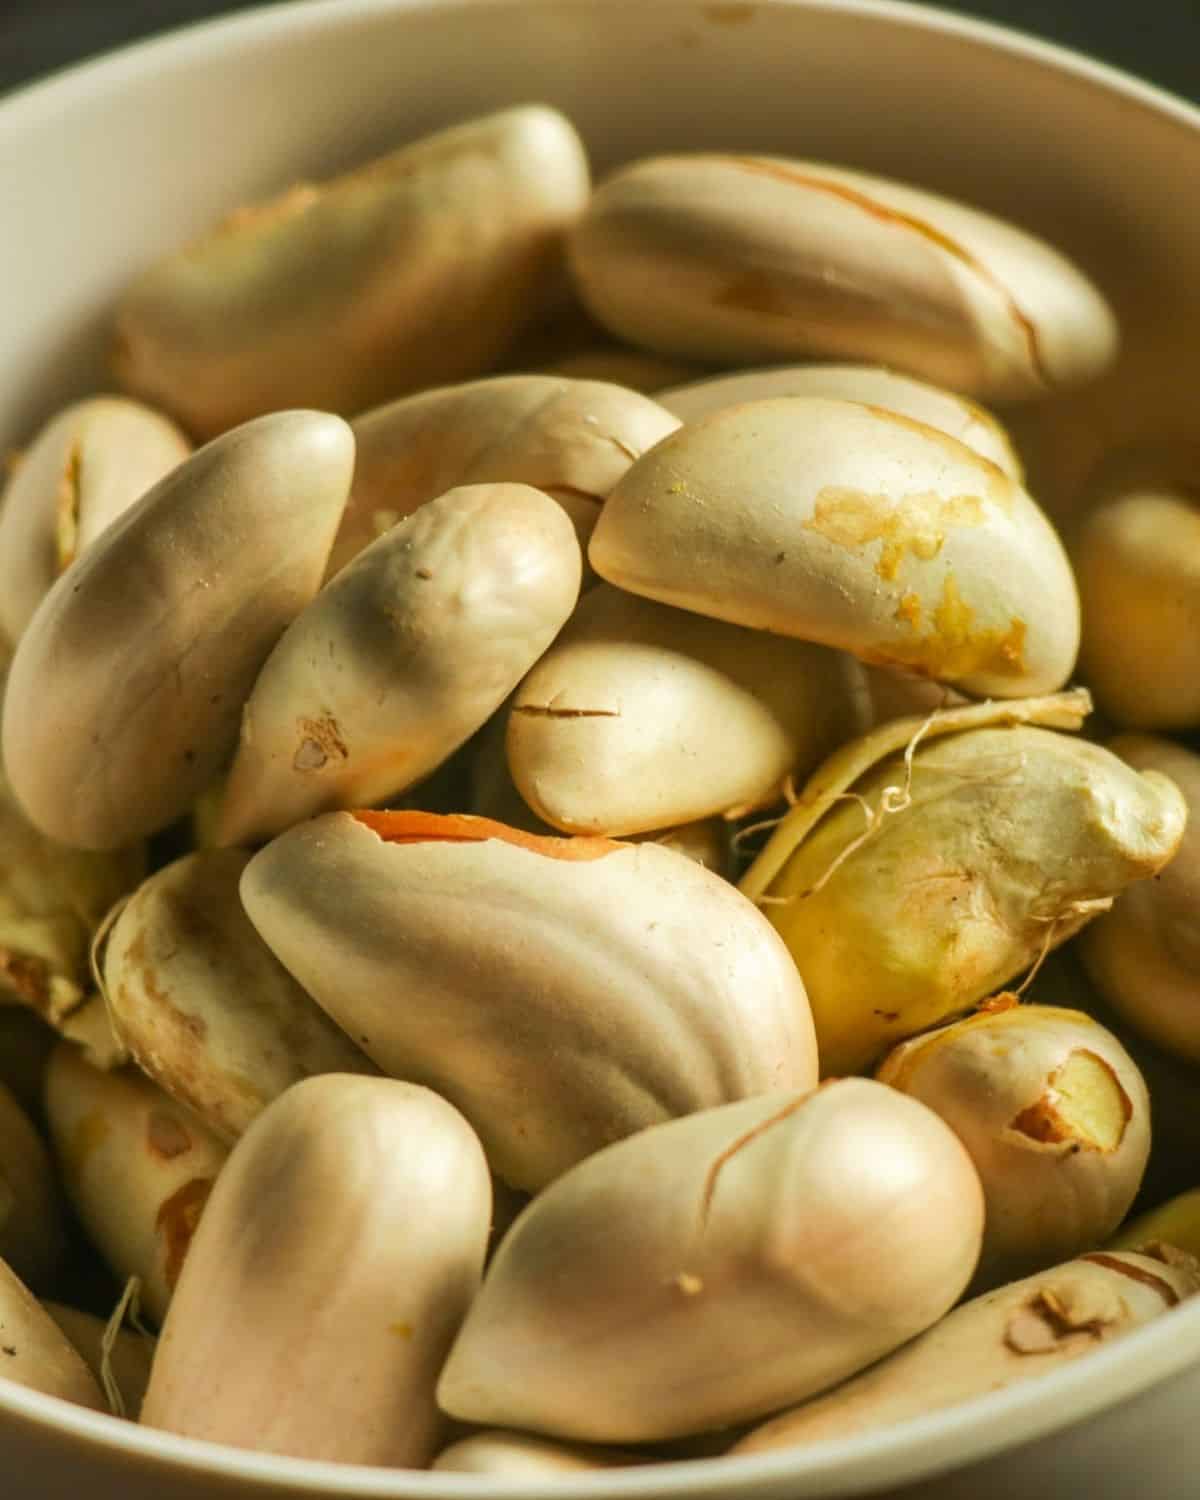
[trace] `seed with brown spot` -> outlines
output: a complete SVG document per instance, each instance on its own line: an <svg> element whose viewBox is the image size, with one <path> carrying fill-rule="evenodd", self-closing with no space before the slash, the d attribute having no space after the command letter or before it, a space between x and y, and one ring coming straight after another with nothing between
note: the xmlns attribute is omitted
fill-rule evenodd
<svg viewBox="0 0 1200 1500"><path fill-rule="evenodd" d="M1083 1334L1099 1341L1120 1322L1124 1311L1118 1297L1110 1288L1104 1286L1099 1302L1090 1306L1080 1305L1072 1287L1065 1287L1061 1297L1052 1285L1039 1290L1030 1304L1013 1313L1005 1332L1005 1344L1015 1352L1022 1354L1051 1353L1073 1335Z"/></svg>
<svg viewBox="0 0 1200 1500"><path fill-rule="evenodd" d="M154 1111L147 1118L147 1144L152 1153L166 1160L172 1159L188 1151L193 1144L191 1136L177 1118L160 1111Z"/></svg>
<svg viewBox="0 0 1200 1500"><path fill-rule="evenodd" d="M345 761L349 752L336 720L330 716L320 718L304 718L299 721L299 728L303 737L294 757L293 766L297 771L315 771L323 768L331 761Z"/></svg>
<svg viewBox="0 0 1200 1500"><path fill-rule="evenodd" d="M213 1183L212 1178L195 1178L186 1183L162 1203L156 1218L156 1227L164 1243L164 1276L167 1286L173 1290L177 1282Z"/></svg>
<svg viewBox="0 0 1200 1500"><path fill-rule="evenodd" d="M1176 1306L1180 1299L1178 1292L1166 1280L1127 1260L1100 1252L1092 1252L1080 1259L1106 1267L1150 1287L1161 1295L1168 1306ZM1185 1256L1180 1264L1194 1269L1196 1263L1194 1258ZM1163 1258L1163 1264L1170 1264L1170 1260Z"/></svg>

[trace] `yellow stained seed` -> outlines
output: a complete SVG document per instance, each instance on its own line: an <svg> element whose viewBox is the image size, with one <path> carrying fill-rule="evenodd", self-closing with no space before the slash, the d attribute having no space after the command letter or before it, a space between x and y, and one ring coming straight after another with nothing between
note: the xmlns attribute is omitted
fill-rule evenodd
<svg viewBox="0 0 1200 1500"><path fill-rule="evenodd" d="M1139 776L1107 750L1035 727L1005 725L1002 705L936 712L925 720L897 721L834 754L815 774L741 883L785 939L810 992L824 1073L869 1068L889 1045L968 1009L1081 927L1130 882L1153 874L1171 858L1181 839L1186 809L1175 785L1154 771ZM1036 718L1071 699L1027 703L1022 716ZM879 765L875 752L898 742L908 749ZM966 732L938 737L957 724Z"/></svg>
<svg viewBox="0 0 1200 1500"><path fill-rule="evenodd" d="M927 562L938 555L945 542L947 531L953 527L982 525L985 517L981 497L968 494L945 497L931 491L905 494L897 502L887 495L828 486L817 494L812 515L804 526L841 546L856 549L877 541L883 542L874 567L881 580L894 581L907 553Z"/></svg>
<svg viewBox="0 0 1200 1500"><path fill-rule="evenodd" d="M1012 698L1056 690L1071 676L1078 647L1079 616L1075 585L1061 541L1033 499L1009 474L945 432L879 406L818 396L784 396L719 409L663 438L615 484L594 527L587 555L598 574L621 589L717 619L839 648L875 665L906 667L974 694Z"/></svg>

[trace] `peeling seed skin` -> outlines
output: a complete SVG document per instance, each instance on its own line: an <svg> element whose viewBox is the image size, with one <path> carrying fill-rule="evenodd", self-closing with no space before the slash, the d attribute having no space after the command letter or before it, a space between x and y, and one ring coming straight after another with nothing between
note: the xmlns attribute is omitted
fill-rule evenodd
<svg viewBox="0 0 1200 1500"><path fill-rule="evenodd" d="M466 1122L450 1105L427 1090L391 1080L329 1075L297 1084L267 1107L238 1143L214 1190L160 1337L141 1419L144 1425L260 1451L343 1463L427 1467L447 1436L433 1396L437 1374L481 1278L491 1212L491 1188L482 1149Z"/></svg>
<svg viewBox="0 0 1200 1500"><path fill-rule="evenodd" d="M63 1185L89 1237L120 1282L135 1274L141 1281L141 1305L151 1320L162 1322L210 1188L229 1152L203 1125L140 1073L130 1070L105 1073L87 1064L71 1044L60 1043L51 1058L46 1077L46 1111L51 1141Z"/></svg>
<svg viewBox="0 0 1200 1500"><path fill-rule="evenodd" d="M518 483L457 487L424 506L360 554L324 588L286 631L259 674L244 711L240 741L228 779L215 837L220 844L244 843L272 836L306 817L341 808L376 805L398 795L437 768L489 718L551 643L576 604L583 563L573 529L560 507L542 492Z"/></svg>
<svg viewBox="0 0 1200 1500"><path fill-rule="evenodd" d="M706 615L847 650L870 664L901 667L980 696L1016 697L1053 691L1068 680L1080 642L1078 598L1066 554L1050 523L1025 491L986 459L942 432L880 407L817 397L784 397L725 408L666 438L634 465L610 493L589 544L589 558L598 575L626 590Z"/></svg>
<svg viewBox="0 0 1200 1500"><path fill-rule="evenodd" d="M587 592L566 628L520 684L508 715L507 758L517 791L540 818L561 831L625 836L766 805L778 798L788 774L806 775L829 750L863 728L863 669L846 654L736 626L655 603L601 584Z"/></svg>
<svg viewBox="0 0 1200 1500"><path fill-rule="evenodd" d="M1014 1003L1008 1008L994 1008L905 1042L888 1054L875 1073L879 1080L927 1104L955 1131L970 1155L983 1185L987 1205L983 1246L974 1286L978 1290L1018 1279L1104 1243L1123 1220L1138 1191L1149 1155L1151 1120L1149 1095L1135 1063L1113 1035L1083 1012Z"/></svg>
<svg viewBox="0 0 1200 1500"><path fill-rule="evenodd" d="M929 1109L870 1080L831 1082L810 1094L778 1093L702 1112L646 1130L585 1160L534 1200L502 1243L443 1371L437 1394L444 1411L466 1421L517 1427L559 1439L621 1443L658 1441L753 1419L842 1380L929 1326L951 1307L971 1276L979 1248L983 1211L979 1181L960 1143Z"/></svg>
<svg viewBox="0 0 1200 1500"><path fill-rule="evenodd" d="M945 432L1000 468L1017 484L1023 483L1023 469L1009 437L997 419L978 405L953 392L875 365L820 364L767 368L717 376L661 391L655 396L661 405L690 425L712 413L737 404L768 399L801 396L854 401L892 411Z"/></svg>
<svg viewBox="0 0 1200 1500"><path fill-rule="evenodd" d="M612 383L540 375L513 375L492 377L416 394L363 414L352 423L358 448L354 482L329 560L327 577L333 576L386 529L453 487L482 483L524 483L552 495L570 516L581 546L585 546L605 497L637 457L679 426L679 420L646 397Z"/></svg>
<svg viewBox="0 0 1200 1500"><path fill-rule="evenodd" d="M22 1280L37 1290L49 1284L62 1258L65 1245L62 1211L53 1161L37 1130L9 1089L0 1084L0 1256Z"/></svg>
<svg viewBox="0 0 1200 1500"><path fill-rule="evenodd" d="M1090 507L1077 529L1071 549L1084 609L1080 668L1101 709L1122 729L1167 732L1200 728L1200 443L1138 446L1112 454L1088 484L1084 503Z"/></svg>
<svg viewBox="0 0 1200 1500"><path fill-rule="evenodd" d="M1097 1258L1083 1257L982 1295L960 1306L905 1348L831 1393L777 1416L735 1444L731 1455L758 1453L861 1434L953 1405L1052 1371L1161 1315L1178 1301L1200 1291L1200 1263L1179 1256L1167 1264L1151 1255L1119 1252Z"/></svg>
<svg viewBox="0 0 1200 1500"><path fill-rule="evenodd" d="M393 396L481 373L494 362L543 304L561 255L561 236L586 205L590 178L582 144L566 118L550 108L530 104L498 112L436 133L330 182L293 188L274 201L240 210L205 238L154 266L129 288L117 309L113 368L123 387L171 412L190 430L205 439L266 412L300 405L352 414Z"/></svg>
<svg viewBox="0 0 1200 1500"><path fill-rule="evenodd" d="M242 903L264 939L304 987L386 1073L436 1088L460 1109L480 1134L494 1172L513 1187L535 1192L584 1156L632 1132L680 1114L779 1088L809 1088L816 1082L816 1057L805 994L792 960L760 914L726 882L678 854L651 844L625 845L601 839L537 839L480 819L412 814L326 814L281 835L253 858L242 879Z"/></svg>
<svg viewBox="0 0 1200 1500"><path fill-rule="evenodd" d="M145 871L145 852L141 845L99 852L74 849L46 836L27 819L0 769L0 1005L21 1004L59 1031L83 1004L91 985L87 956L93 936L109 909L137 885Z"/></svg>
<svg viewBox="0 0 1200 1500"><path fill-rule="evenodd" d="M108 1407L100 1388L71 1342L12 1269L0 1258L0 1378L97 1411L107 1411Z"/></svg>
<svg viewBox="0 0 1200 1500"><path fill-rule="evenodd" d="M947 735L914 750L911 786L902 756L885 760L855 782L851 799L840 801L793 850L766 886L765 914L785 939L805 982L813 1009L824 1073L867 1070L892 1044L968 1010L1032 964L1047 949L1069 938L1129 883L1152 876L1175 855L1187 814L1180 791L1161 773L1138 774L1104 748L1045 729L1019 724ZM885 798L900 809L881 817L866 840L867 808L875 815ZM758 893L762 883L752 866L742 884Z"/></svg>
<svg viewBox="0 0 1200 1500"><path fill-rule="evenodd" d="M189 455L192 447L183 433L167 418L140 403L122 398L99 396L80 401L60 412L37 434L0 497L0 631L15 644L55 579L103 530L147 490Z"/></svg>
<svg viewBox="0 0 1200 1500"><path fill-rule="evenodd" d="M219 1139L232 1143L271 1100L309 1074L375 1072L372 1064L294 980L263 943L241 906L237 887L250 855L238 850L209 850L187 856L162 868L141 885L122 910L105 942L102 959L106 1000L121 1038L143 1071L177 1101L192 1110Z"/></svg>
<svg viewBox="0 0 1200 1500"><path fill-rule="evenodd" d="M158 830L183 814L216 775L236 744L240 712L257 672L284 628L316 592L350 482L354 459L353 435L341 419L321 412L280 412L241 427L201 449L139 500L61 575L23 634L12 662L4 701L3 760L13 791L30 820L48 836L82 849L113 849Z"/></svg>
<svg viewBox="0 0 1200 1500"><path fill-rule="evenodd" d="M1155 880L1128 890L1080 939L1079 954L1091 979L1122 1020L1144 1037L1188 1064L1200 1065L1200 755L1162 736L1120 735L1109 742L1109 748L1134 769L1166 775L1181 789L1189 817L1177 855Z"/></svg>
<svg viewBox="0 0 1200 1500"><path fill-rule="evenodd" d="M57 1302L42 1300L42 1306L83 1359L96 1382L103 1388L106 1359L111 1361L111 1376L121 1397L126 1415L136 1419L148 1384L155 1343L154 1338L128 1326L118 1329L109 1355L104 1348L107 1325L105 1321L91 1314Z"/></svg>
<svg viewBox="0 0 1200 1500"><path fill-rule="evenodd" d="M495 1429L473 1433L444 1449L431 1465L432 1471L488 1475L511 1480L553 1478L557 1475L627 1467L652 1461L642 1454L593 1445L559 1443L525 1433Z"/></svg>
<svg viewBox="0 0 1200 1500"><path fill-rule="evenodd" d="M1103 296L1081 271L1045 243L1001 220L917 187L829 165L776 158L699 153L643 159L621 169L600 186L567 242L576 289L591 315L613 334L654 352L720 364L758 364L813 356L877 362L982 400L1025 400L1096 377L1113 360L1117 345L1116 321Z"/></svg>
<svg viewBox="0 0 1200 1500"><path fill-rule="evenodd" d="M1093 706L1087 690L1077 688L1042 697L974 703L962 700L935 709L922 704L923 713L884 719L860 737L849 741L830 754L799 791L794 804L774 827L764 847L738 885L743 892L758 902L797 849L831 810L852 795L854 785L891 757L903 758L905 778L869 816L872 824L902 809L912 799L909 761L920 743L977 729L1031 724L1068 731L1080 730Z"/></svg>

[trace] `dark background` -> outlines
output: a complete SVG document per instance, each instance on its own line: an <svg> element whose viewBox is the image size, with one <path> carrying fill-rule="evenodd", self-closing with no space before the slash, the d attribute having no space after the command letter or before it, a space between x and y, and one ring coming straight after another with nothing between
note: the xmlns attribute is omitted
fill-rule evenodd
<svg viewBox="0 0 1200 1500"><path fill-rule="evenodd" d="M1200 103L1200 0L950 0L937 7L998 22L1076 48ZM0 0L0 92L50 71L132 39L163 31L192 20L248 8L244 0Z"/></svg>

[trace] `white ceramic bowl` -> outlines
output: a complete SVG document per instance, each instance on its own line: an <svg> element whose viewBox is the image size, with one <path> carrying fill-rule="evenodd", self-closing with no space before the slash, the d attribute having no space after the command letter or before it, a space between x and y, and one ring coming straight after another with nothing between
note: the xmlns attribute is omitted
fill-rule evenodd
<svg viewBox="0 0 1200 1500"><path fill-rule="evenodd" d="M1058 515L1069 513L1080 476L1102 446L1133 436L1195 432L1200 355L1200 113L1148 87L1055 49L915 6L838 0L317 0L210 23L70 72L0 103L0 451L22 440L59 402L103 385L101 341L111 297L140 265L211 222L229 206L308 174L325 174L428 129L510 102L540 98L568 112L593 148L597 169L651 149L727 147L797 153L891 173L955 194L1035 228L1082 261L1114 300L1126 333L1120 368L1099 386L1018 418L1036 494ZM286 1461L170 1438L0 1383L0 1494L21 1500L84 1494L91 1500L226 1500L230 1497L609 1497L613 1500L778 1500L888 1493L939 1500L1086 1495L1092 1500L1183 1500L1200 1495L1200 1456L1193 1430L1200 1403L1200 1298L1136 1334L1046 1378L873 1436L799 1451L586 1476L547 1487Z"/></svg>

